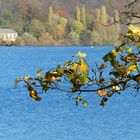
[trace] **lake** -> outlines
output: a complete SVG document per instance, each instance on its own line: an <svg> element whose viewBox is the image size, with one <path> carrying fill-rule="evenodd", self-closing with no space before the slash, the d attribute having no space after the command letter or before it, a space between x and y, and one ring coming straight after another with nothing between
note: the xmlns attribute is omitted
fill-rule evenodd
<svg viewBox="0 0 140 140"><path fill-rule="evenodd" d="M84 95L89 103L89 107L84 107L80 104L77 108L75 105L75 101L71 99L68 99L66 94L56 91L51 91L41 96L44 99L40 102L37 102L30 98L26 89L22 84L16 89L14 89L14 81L17 76L21 76L28 75L35 76L37 71L41 68L46 71L57 66L57 64L62 64L72 56L79 51L87 53L87 59L89 64L93 65L96 60L98 64L101 63L101 57L111 49L111 47L96 47L92 48L88 47L0 47L0 116L0 140L140 140L140 94L135 97L132 95L135 94L133 90L129 90L124 92L120 95L115 95L109 100L104 108L100 106L99 107L100 99L96 94L89 94Z"/></svg>

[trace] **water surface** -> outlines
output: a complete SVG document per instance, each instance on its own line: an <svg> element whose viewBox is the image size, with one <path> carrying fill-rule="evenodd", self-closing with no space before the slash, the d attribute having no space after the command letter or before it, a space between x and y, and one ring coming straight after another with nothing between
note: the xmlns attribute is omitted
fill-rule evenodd
<svg viewBox="0 0 140 140"><path fill-rule="evenodd" d="M40 103L36 102L29 97L27 90L21 84L17 90L13 89L14 79L18 76L23 76L26 74L33 76L35 75L37 70L41 68L45 71L49 70L50 68L54 68L58 64L62 64L68 59L79 51L87 53L89 57L87 57L89 64L93 65L95 61L101 64L101 56L106 53L112 48L108 47L97 47L93 48L87 47L43 47L10 47L12 48L4 47L0 47L0 116L0 140L140 140L140 96L134 97L131 95L135 92L131 90L125 92L121 95L116 95L111 98L104 108L99 106L100 98L95 95L94 93L89 95L87 94L83 96L90 102L89 107L84 107L82 106L76 107L74 101L67 98L66 94L56 91L52 91L47 94L42 95L43 99Z"/></svg>

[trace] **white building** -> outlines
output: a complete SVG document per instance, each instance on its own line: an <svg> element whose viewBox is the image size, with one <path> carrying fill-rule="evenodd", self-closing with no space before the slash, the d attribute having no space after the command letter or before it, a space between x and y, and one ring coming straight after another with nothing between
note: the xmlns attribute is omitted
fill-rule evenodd
<svg viewBox="0 0 140 140"><path fill-rule="evenodd" d="M18 36L18 34L15 30L11 29L4 28L0 28L0 40L4 42L15 42Z"/></svg>

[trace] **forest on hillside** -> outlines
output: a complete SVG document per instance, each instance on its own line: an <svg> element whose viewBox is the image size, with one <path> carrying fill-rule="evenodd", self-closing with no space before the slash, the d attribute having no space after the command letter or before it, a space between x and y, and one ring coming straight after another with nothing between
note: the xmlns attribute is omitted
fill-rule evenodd
<svg viewBox="0 0 140 140"><path fill-rule="evenodd" d="M36 46L41 45L39 46L56 45L111 45L117 42L121 28L120 23L112 24L115 21L119 21L119 10L109 7L114 4L116 6L120 9L125 5L126 0L120 3L118 2L121 0L115 1L116 0L111 1L111 0L106 1L102 0L63 0L59 1L55 0L0 0L0 28L11 28L17 31L19 36L16 41L14 45L19 45L26 46L31 45ZM105 26L109 24L111 26Z"/></svg>

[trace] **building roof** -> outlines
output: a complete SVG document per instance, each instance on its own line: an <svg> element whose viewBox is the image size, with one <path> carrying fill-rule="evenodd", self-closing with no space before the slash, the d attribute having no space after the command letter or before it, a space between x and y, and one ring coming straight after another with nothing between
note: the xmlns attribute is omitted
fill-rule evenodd
<svg viewBox="0 0 140 140"><path fill-rule="evenodd" d="M15 30L6 28L0 28L0 33L17 33Z"/></svg>

